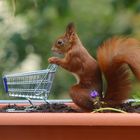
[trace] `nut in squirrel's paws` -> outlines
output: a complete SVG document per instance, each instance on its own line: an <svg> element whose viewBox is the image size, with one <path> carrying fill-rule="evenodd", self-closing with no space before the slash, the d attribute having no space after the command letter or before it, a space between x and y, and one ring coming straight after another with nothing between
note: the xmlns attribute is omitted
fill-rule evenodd
<svg viewBox="0 0 140 140"><path fill-rule="evenodd" d="M48 59L48 61L49 63L58 64L59 60L57 57L52 57Z"/></svg>

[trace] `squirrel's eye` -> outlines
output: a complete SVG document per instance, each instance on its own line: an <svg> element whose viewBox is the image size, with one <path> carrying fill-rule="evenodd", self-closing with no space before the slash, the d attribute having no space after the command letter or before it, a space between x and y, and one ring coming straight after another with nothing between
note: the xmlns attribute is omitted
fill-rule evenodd
<svg viewBox="0 0 140 140"><path fill-rule="evenodd" d="M63 45L64 43L62 39L59 39L57 42L58 45Z"/></svg>

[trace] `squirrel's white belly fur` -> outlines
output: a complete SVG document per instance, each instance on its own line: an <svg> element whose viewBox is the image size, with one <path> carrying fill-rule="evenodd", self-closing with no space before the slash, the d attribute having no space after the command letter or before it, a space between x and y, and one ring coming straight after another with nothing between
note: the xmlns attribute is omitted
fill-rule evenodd
<svg viewBox="0 0 140 140"><path fill-rule="evenodd" d="M80 81L80 80L79 76L77 74L73 73L72 74L76 79L78 85Z"/></svg>

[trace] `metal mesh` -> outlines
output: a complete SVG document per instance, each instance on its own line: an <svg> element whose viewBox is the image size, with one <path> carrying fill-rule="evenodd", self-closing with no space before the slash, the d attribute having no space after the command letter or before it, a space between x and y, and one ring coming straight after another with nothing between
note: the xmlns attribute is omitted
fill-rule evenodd
<svg viewBox="0 0 140 140"><path fill-rule="evenodd" d="M55 74L57 67L57 65L53 64L50 64L46 70L41 70L29 72L21 73L6 75L3 76L3 79L5 90L9 95L9 96L18 97L30 98L39 99L47 99L49 95L52 85Z"/></svg>

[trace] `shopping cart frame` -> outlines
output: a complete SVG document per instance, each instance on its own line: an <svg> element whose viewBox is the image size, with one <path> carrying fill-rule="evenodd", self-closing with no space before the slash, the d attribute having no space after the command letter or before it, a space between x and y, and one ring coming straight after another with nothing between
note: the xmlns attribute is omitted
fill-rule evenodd
<svg viewBox="0 0 140 140"><path fill-rule="evenodd" d="M19 73L4 75L3 78L4 88L6 93L8 93L8 95L13 97L17 97L22 98L20 97L26 98L33 106L33 104L31 101L31 99L40 99L45 101L46 103L48 98L49 97L52 86L56 71L58 66L54 64L49 64L47 68L48 69L43 70L39 70L27 72L23 72Z"/></svg>

